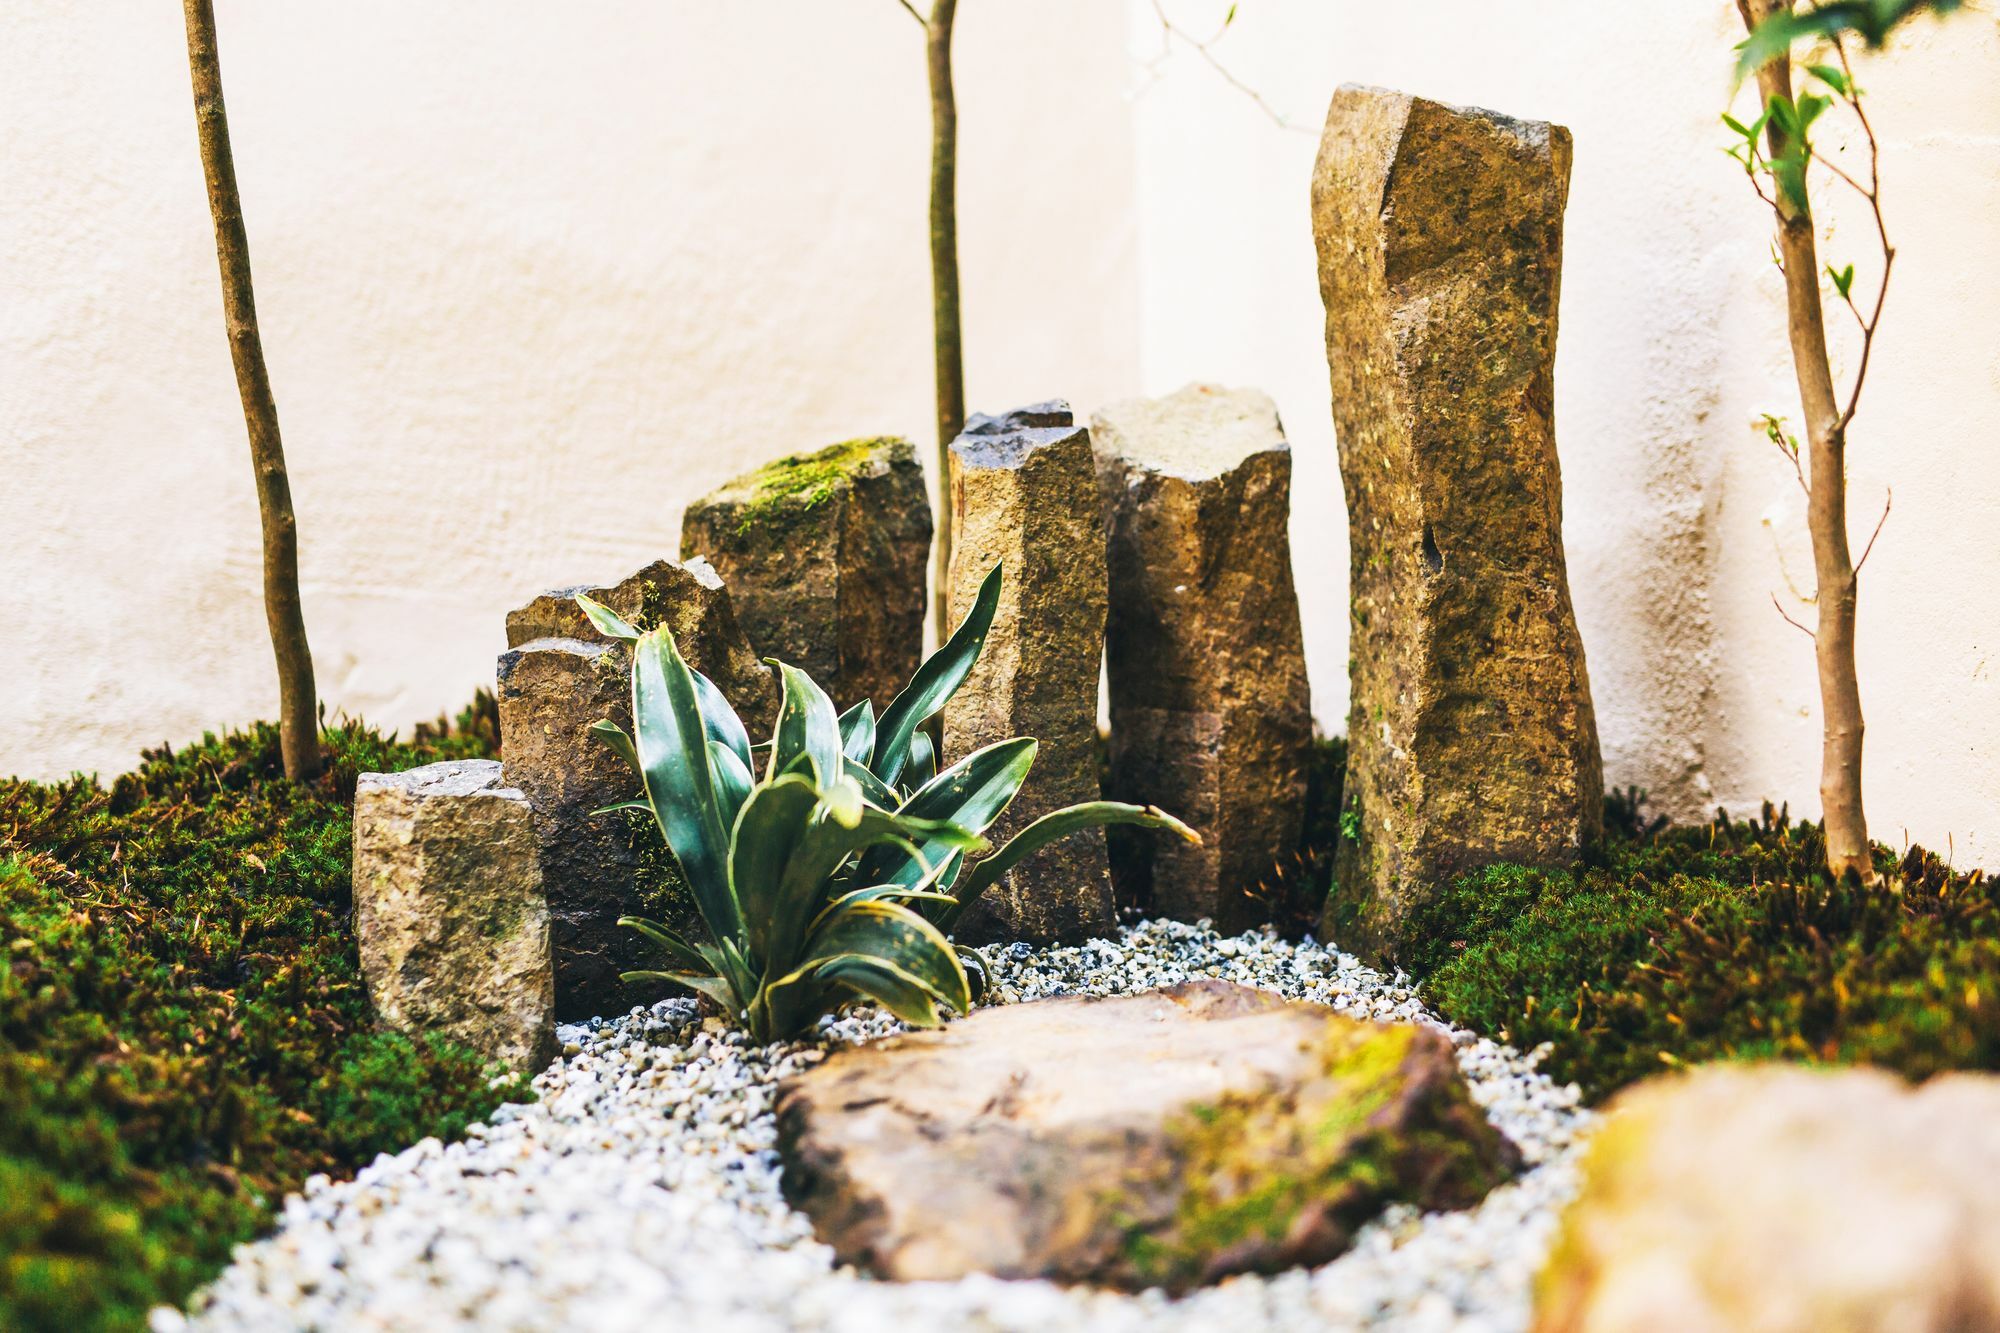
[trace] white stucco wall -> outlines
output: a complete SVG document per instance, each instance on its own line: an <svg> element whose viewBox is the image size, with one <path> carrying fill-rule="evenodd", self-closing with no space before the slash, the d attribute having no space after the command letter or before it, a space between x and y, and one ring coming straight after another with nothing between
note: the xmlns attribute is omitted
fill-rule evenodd
<svg viewBox="0 0 2000 1333"><path fill-rule="evenodd" d="M1245 3L1214 55L1299 128L1283 130L1182 46L1135 105L1140 169L1143 377L1151 393L1200 377L1259 383L1277 397L1296 452L1294 538L1318 716L1338 723L1345 710L1347 543L1326 379L1307 192L1319 125L1335 86L1355 81L1567 124L1575 134L1555 389L1571 580L1587 650L1609 782L1650 788L1657 808L1694 818L1718 804L1751 813L1766 795L1816 817L1820 720L1810 642L1778 617L1771 594L1810 622L1790 588L1812 590L1802 501L1786 464L1748 425L1763 410L1799 418L1766 215L1722 147L1731 45L1742 37L1734 6L1721 0L1642 4L1591 0ZM1923 27L1860 71L1883 143L1887 217L1899 252L1890 302L1849 453L1857 552L1893 485L1895 507L1862 580L1859 667L1869 726L1865 779L1874 836L1955 851L1959 865L2000 866L2000 331L2000 38L1989 15ZM1879 268L1864 215L1845 205L1832 213L1823 257L1856 264L1865 285ZM1195 33L1212 32L1227 2L1170 0L1168 11ZM1159 52L1149 0L1133 0L1135 52ZM1854 350L1841 329L1843 368Z"/></svg>
<svg viewBox="0 0 2000 1333"><path fill-rule="evenodd" d="M329 708L402 725L460 704L492 676L505 611L546 586L621 574L675 550L684 502L769 457L866 433L931 434L928 232L929 118L921 31L892 0L613 0L563 7L512 0L221 0L217 7L225 81L263 329L300 517L305 614ZM258 524L242 421L227 354L177 6L124 0L41 0L0 10L0 648L0 772L120 771L146 745L273 714L277 695L259 598ZM961 198L969 393L975 405L1132 392L1137 377L1136 277L1123 9L1047 0L968 4L961 22Z"/></svg>
<svg viewBox="0 0 2000 1333"><path fill-rule="evenodd" d="M929 414L926 119L919 34L892 0L610 0L594 5L221 0L223 58L266 340L300 506L307 618L329 707L397 725L437 714L490 678L505 609L544 585L624 571L673 547L684 502L765 457L866 432L926 433ZM1764 216L1719 146L1734 6L1714 2L1246 0L1216 55L1298 126L1281 130L1185 48L1148 73L1160 43L1149 0L964 0L959 31L969 398L981 409L1064 393L1080 406L1204 378L1261 385L1277 396L1298 453L1295 539L1319 716L1337 725L1345 709L1345 547L1306 196L1317 126L1333 86L1355 80L1562 122L1576 133L1557 386L1571 568L1612 782L1646 785L1676 815L1773 796L1815 813L1818 717L1809 646L1770 606L1810 569L1794 483L1747 423L1763 409L1797 414ZM256 514L221 319L176 11L131 0L47 0L0 16L0 651L0 772L117 771L139 747L270 714L276 702L258 597ZM1955 849L1961 864L2000 864L2000 376L1994 353L2000 190L2000 40L1987 16L1929 29L1865 71L1884 140L1897 285L1852 450L1856 529L1892 483L1896 508L1865 575L1860 634L1876 834ZM1827 257L1871 264L1859 217L1839 212ZM1167 0L1192 31L1214 26L1226 3Z"/></svg>

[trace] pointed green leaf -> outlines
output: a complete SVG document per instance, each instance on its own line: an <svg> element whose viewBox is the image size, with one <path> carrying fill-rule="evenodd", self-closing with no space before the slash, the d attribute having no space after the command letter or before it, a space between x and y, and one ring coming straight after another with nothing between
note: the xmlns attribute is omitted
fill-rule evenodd
<svg viewBox="0 0 2000 1333"><path fill-rule="evenodd" d="M1835 66L1824 64L1807 65L1808 72L1824 84L1843 96L1847 96L1851 90L1851 84L1844 71Z"/></svg>
<svg viewBox="0 0 2000 1333"><path fill-rule="evenodd" d="M699 671L692 671L706 734L710 740L721 742L737 755L746 769L754 769L751 744L746 730L727 698L717 686Z"/></svg>
<svg viewBox="0 0 2000 1333"><path fill-rule="evenodd" d="M907 791L915 791L934 779L937 773L937 754L931 736L920 730L913 734L908 749L909 759L903 772L899 777L900 785Z"/></svg>
<svg viewBox="0 0 2000 1333"><path fill-rule="evenodd" d="M971 1007L967 980L953 948L936 928L916 913L893 902L877 899L855 902L827 915L806 944L808 957L829 958L843 954L860 955L897 968L943 1002L962 1013Z"/></svg>
<svg viewBox="0 0 2000 1333"><path fill-rule="evenodd" d="M574 597L576 603L597 630L608 638L628 642L636 642L642 637L641 632L607 607L585 595L579 594Z"/></svg>
<svg viewBox="0 0 2000 1333"><path fill-rule="evenodd" d="M844 760L844 773L859 786L863 796L868 802L885 811L894 811L901 803L901 798L861 763L849 757Z"/></svg>
<svg viewBox="0 0 2000 1333"><path fill-rule="evenodd" d="M823 963L816 974L824 981L844 986L880 1004L897 1018L915 1027L936 1027L941 1020L937 1011L938 998L914 977L894 964L881 959L859 955L843 955Z"/></svg>
<svg viewBox="0 0 2000 1333"><path fill-rule="evenodd" d="M633 665L634 742L645 792L660 828L688 880L690 890L712 934L721 940L740 931L740 913L729 887L727 867L728 839L717 802L694 680L669 631L664 626L643 636L635 647Z"/></svg>
<svg viewBox="0 0 2000 1333"><path fill-rule="evenodd" d="M1039 746L1032 738L1018 738L989 745L967 756L914 792L897 812L907 817L939 820L982 835L1014 799L1029 774ZM913 884L925 867L884 847L875 849L863 861L862 877L870 882L897 881ZM935 866L949 851L949 847L921 845L924 865Z"/></svg>
<svg viewBox="0 0 2000 1333"><path fill-rule="evenodd" d="M788 939L781 944L779 961L774 964L771 935L786 865L810 826L819 797L809 778L794 773L754 788L740 810L731 835L730 882L748 932L750 953L763 962L767 971L775 966L786 966L794 943Z"/></svg>
<svg viewBox="0 0 2000 1333"><path fill-rule="evenodd" d="M993 855L973 863L952 889L960 911L946 911L940 922L948 930L965 907L1028 856L1060 838L1086 828L1113 825L1132 825L1172 831L1192 843L1200 844L1201 836L1181 821L1155 807L1102 801L1079 804L1055 811L1032 822Z"/></svg>
<svg viewBox="0 0 2000 1333"><path fill-rule="evenodd" d="M694 945L668 926L648 919L624 915L618 919L618 926L634 930L667 951L677 965L679 970L699 973L713 971L711 964Z"/></svg>
<svg viewBox="0 0 2000 1333"><path fill-rule="evenodd" d="M984 579L969 613L944 645L921 665L909 685L896 696L878 723L874 759L870 766L884 782L895 787L910 757L911 738L920 726L943 707L970 673L982 650L998 607L1002 581L1002 567L997 563Z"/></svg>
<svg viewBox="0 0 2000 1333"><path fill-rule="evenodd" d="M649 802L643 799L634 798L599 807L588 812L590 818L627 810L651 812L652 808Z"/></svg>
<svg viewBox="0 0 2000 1333"><path fill-rule="evenodd" d="M822 787L831 785L842 772L839 722L829 698L805 672L773 659L767 659L780 670L783 684L783 698L774 737L774 747L768 775L771 779L795 769L801 759L811 766L813 782Z"/></svg>
<svg viewBox="0 0 2000 1333"><path fill-rule="evenodd" d="M706 744L714 770L714 777L717 799L724 822L733 825L754 784L753 775L734 751L720 741L709 739Z"/></svg>
<svg viewBox="0 0 2000 1333"><path fill-rule="evenodd" d="M875 736L875 716L872 700L865 698L839 717L839 723L843 752L847 758L865 766L872 760Z"/></svg>
<svg viewBox="0 0 2000 1333"><path fill-rule="evenodd" d="M777 903L772 912L772 967L788 967L801 953L809 927L833 894L835 877L851 855L880 843L938 840L952 847L973 848L985 845L982 838L938 821L912 819L864 806L858 825L848 829L829 818L817 818L798 842L785 868Z"/></svg>
<svg viewBox="0 0 2000 1333"><path fill-rule="evenodd" d="M734 1017L738 1011L737 1001L727 982L719 977L667 971L635 970L620 973L621 980L628 983L651 980L672 982L692 990L709 999L726 1015Z"/></svg>
<svg viewBox="0 0 2000 1333"><path fill-rule="evenodd" d="M641 769L635 745L631 737L615 723L608 720L600 720L591 724L587 731L607 745L637 772Z"/></svg>

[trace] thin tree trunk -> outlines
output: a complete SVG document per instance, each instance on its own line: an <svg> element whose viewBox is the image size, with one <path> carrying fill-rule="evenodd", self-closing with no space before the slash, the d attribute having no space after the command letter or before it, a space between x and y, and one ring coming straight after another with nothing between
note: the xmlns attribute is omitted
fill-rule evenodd
<svg viewBox="0 0 2000 1333"><path fill-rule="evenodd" d="M286 775L297 781L310 780L320 772L313 668L303 620L299 587L296 527L276 409L263 356L255 308L247 238L230 145L211 0L183 0L199 141L214 228L228 335L256 476L262 530L264 601L279 676L281 745Z"/></svg>
<svg viewBox="0 0 2000 1333"><path fill-rule="evenodd" d="M956 112L950 51L957 0L935 0L926 25L933 136L930 206L930 238L933 276L935 380L938 497L934 547L933 602L936 635L940 644L951 631L948 616L949 571L953 544L952 512L949 491L949 450L965 419L956 217Z"/></svg>
<svg viewBox="0 0 2000 1333"><path fill-rule="evenodd" d="M1850 553L1846 516L1845 423L1837 398L1827 348L1813 220L1780 190L1776 190L1778 241L1787 291L1789 335L1808 443L1808 525L1813 548L1816 584L1815 649L1823 716L1823 750L1820 788L1829 871L1838 876L1852 869L1865 881L1874 878L1862 796L1863 717L1855 660L1857 574ZM1783 54L1757 71L1763 100L1791 96L1791 63ZM1769 14L1790 8L1791 0L1738 0L1738 7L1751 31ZM1773 156L1784 150L1782 133L1773 121L1768 134Z"/></svg>

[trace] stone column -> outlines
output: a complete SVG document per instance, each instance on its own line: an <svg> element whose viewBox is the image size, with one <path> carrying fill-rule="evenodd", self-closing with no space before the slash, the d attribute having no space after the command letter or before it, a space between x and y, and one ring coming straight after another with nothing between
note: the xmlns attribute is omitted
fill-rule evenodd
<svg viewBox="0 0 2000 1333"><path fill-rule="evenodd" d="M404 1032L438 1031L527 1076L539 1072L556 1056L549 912L543 891L533 817L523 793L502 786L501 765L489 759L434 764L396 774L363 774L358 778L354 814L353 895L360 961L381 1025Z"/></svg>
<svg viewBox="0 0 2000 1333"><path fill-rule="evenodd" d="M1336 423L1351 542L1351 701L1345 823L1359 838L1342 838L1324 928L1333 938L1389 956L1411 910L1456 875L1490 862L1568 865L1602 829L1602 773L1584 656L1567 588L1552 393L1562 232L1572 150L1567 129L1374 89L1342 87L1332 101L1313 184L1313 207Z"/></svg>
<svg viewBox="0 0 2000 1333"><path fill-rule="evenodd" d="M970 607L981 581L996 562L1004 567L1004 589L994 623L977 666L943 714L944 758L947 763L992 742L1017 736L1035 737L1041 745L1026 787L988 836L997 844L1044 812L1100 796L1097 768L1097 697L1106 613L1106 576L1103 533L1089 432L1077 426L1067 404L1053 401L997 417L975 415L951 448L949 478L955 535L949 594L954 628ZM1075 939L1108 932L1115 924L1103 833L1094 829L1067 837L1037 854L992 888L963 918L957 936L970 942Z"/></svg>
<svg viewBox="0 0 2000 1333"><path fill-rule="evenodd" d="M1274 404L1263 392L1197 384L1165 398L1118 404L1093 417L1092 435L1107 527L1109 587L1107 657L1111 722L1110 798L1162 807L1193 825L1204 837L1200 847L1148 833L1113 840L1112 867L1122 901L1149 902L1157 914L1187 920L1208 917L1227 933L1247 929L1270 914L1252 892L1299 849L1305 792L1304 761L1311 734L1309 693L1289 540L1291 457Z"/></svg>
<svg viewBox="0 0 2000 1333"><path fill-rule="evenodd" d="M922 469L908 440L863 438L776 462L732 481L689 507L682 520L682 558L704 556L716 566L730 588L738 618L758 652L805 669L842 709L868 696L882 712L911 677L921 661L932 520Z"/></svg>
<svg viewBox="0 0 2000 1333"><path fill-rule="evenodd" d="M640 783L627 764L587 730L602 718L631 731L630 651L598 634L574 603L575 593L588 593L641 628L670 624L685 658L727 694L754 735L767 729L776 698L769 675L737 628L727 591L713 569L698 560L684 566L660 560L615 585L566 588L540 596L507 616L508 651L498 659L497 690L505 780L525 793L533 807L553 928L558 1016L566 1021L625 1010L640 999L618 976L623 971L657 966L657 950L634 932L616 926L619 915L650 914L641 873L657 857L669 882L679 880L646 817L628 812L590 813L637 794Z"/></svg>

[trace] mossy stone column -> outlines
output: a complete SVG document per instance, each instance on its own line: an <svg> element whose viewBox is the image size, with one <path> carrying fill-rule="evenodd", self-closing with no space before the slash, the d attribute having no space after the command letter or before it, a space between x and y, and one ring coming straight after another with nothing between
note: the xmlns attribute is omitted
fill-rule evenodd
<svg viewBox="0 0 2000 1333"><path fill-rule="evenodd" d="M1004 568L1002 597L980 660L943 715L944 762L954 762L980 747L1017 736L1034 737L1040 746L1026 786L988 835L997 845L1040 815L1074 803L1098 799L1097 698L1106 616L1105 546L1089 431L1076 425L1067 403L1051 402L996 417L975 415L950 449L949 481L955 536L950 582L952 624L962 621L986 575L997 562ZM1093 828L1058 841L1031 857L969 908L956 934L963 940L1048 942L1107 933L1115 923L1103 831Z"/></svg>
<svg viewBox="0 0 2000 1333"><path fill-rule="evenodd" d="M857 439L812 453L785 458L730 482L688 507L682 521L682 557L704 557L715 565L729 586L740 622L759 653L804 669L842 708L872 698L879 714L909 680L922 659L927 564L933 524L921 466L906 439Z"/></svg>
<svg viewBox="0 0 2000 1333"><path fill-rule="evenodd" d="M1552 380L1571 136L1564 128L1352 85L1334 94L1313 182L1313 216L1351 550L1351 697L1345 828L1323 928L1338 942L1388 956L1413 910L1456 874L1498 860L1549 866L1571 863L1602 828L1602 772L1584 655L1567 587Z"/></svg>

